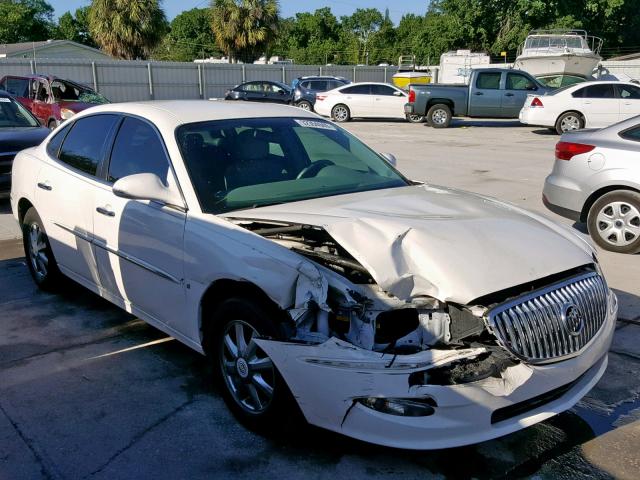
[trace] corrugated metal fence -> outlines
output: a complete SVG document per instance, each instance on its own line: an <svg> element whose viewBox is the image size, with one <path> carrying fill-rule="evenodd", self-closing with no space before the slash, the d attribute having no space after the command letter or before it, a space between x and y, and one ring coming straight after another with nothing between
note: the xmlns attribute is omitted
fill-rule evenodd
<svg viewBox="0 0 640 480"><path fill-rule="evenodd" d="M92 87L114 102L156 99L189 99L223 97L227 89L245 81L258 80L270 80L288 83L300 76L320 74L342 76L353 81L390 81L396 69L392 67L283 65L258 65L250 64L242 65L175 62L119 61L96 61L61 59L9 59L0 59L0 77L7 75L48 74L72 80Z"/></svg>

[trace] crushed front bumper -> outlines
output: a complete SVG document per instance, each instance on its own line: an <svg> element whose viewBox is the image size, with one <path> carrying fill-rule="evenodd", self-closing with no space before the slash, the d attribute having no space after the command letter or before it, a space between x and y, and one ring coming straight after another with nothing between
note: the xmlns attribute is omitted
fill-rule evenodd
<svg viewBox="0 0 640 480"><path fill-rule="evenodd" d="M471 444L503 436L546 419L570 408L589 391L603 374L607 365L607 353L612 339L617 311L612 311L600 330L581 355L558 363L534 366L521 363L503 370L501 378L490 377L476 382L454 385L423 385L410 382L411 374L463 360L471 360L485 352L482 348L455 350L429 350L413 355L391 355L364 350L334 338L318 346L258 339L258 344L272 359L287 383L309 423L372 443L406 449L439 449ZM437 404L432 415L420 417L390 415L370 408L356 400L370 397L412 399L432 398Z"/></svg>

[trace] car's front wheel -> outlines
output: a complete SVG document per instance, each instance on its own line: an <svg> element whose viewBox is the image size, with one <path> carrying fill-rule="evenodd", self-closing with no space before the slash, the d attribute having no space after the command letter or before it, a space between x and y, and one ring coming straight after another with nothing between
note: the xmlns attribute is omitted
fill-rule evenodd
<svg viewBox="0 0 640 480"><path fill-rule="evenodd" d="M584 128L585 124L584 118L577 112L566 112L558 117L555 127L556 132L560 135L569 131L578 130Z"/></svg>
<svg viewBox="0 0 640 480"><path fill-rule="evenodd" d="M588 214L587 224L590 235L597 244L608 251L631 254L640 252L640 193L626 190L617 190L608 193L599 198L591 207Z"/></svg>
<svg viewBox="0 0 640 480"><path fill-rule="evenodd" d="M279 339L284 338L280 329L272 320L271 309L259 302L254 302L245 298L237 297L222 302L213 312L211 325L205 333L205 346L214 370L214 375L220 385L223 397L228 407L243 424L251 429L267 433L293 419L298 408L284 380L269 357L257 344L255 340L262 337Z"/></svg>
<svg viewBox="0 0 640 480"><path fill-rule="evenodd" d="M42 222L35 209L36 208L30 207L23 218L22 227L23 245L27 264L34 281L41 288L47 290L51 290L58 286L62 277L52 252L50 244Z"/></svg>

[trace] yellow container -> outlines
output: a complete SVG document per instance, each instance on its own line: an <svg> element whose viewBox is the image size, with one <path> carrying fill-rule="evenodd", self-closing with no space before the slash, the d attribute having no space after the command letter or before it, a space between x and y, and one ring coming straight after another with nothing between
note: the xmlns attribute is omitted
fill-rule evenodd
<svg viewBox="0 0 640 480"><path fill-rule="evenodd" d="M412 72L399 72L393 75L392 79L392 83L399 88L407 89L409 84L426 84L431 83L432 77L430 72L420 72L414 71Z"/></svg>

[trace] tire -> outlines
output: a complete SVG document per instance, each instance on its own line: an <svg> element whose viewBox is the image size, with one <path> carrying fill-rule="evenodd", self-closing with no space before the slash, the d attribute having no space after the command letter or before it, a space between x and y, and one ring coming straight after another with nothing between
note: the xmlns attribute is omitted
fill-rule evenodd
<svg viewBox="0 0 640 480"><path fill-rule="evenodd" d="M55 120L50 120L48 123L47 127L51 130L55 129L58 125L58 122Z"/></svg>
<svg viewBox="0 0 640 480"><path fill-rule="evenodd" d="M332 108L331 112L331 116L333 120L340 123L349 121L351 118L349 109L346 105L342 104L337 104Z"/></svg>
<svg viewBox="0 0 640 480"><path fill-rule="evenodd" d="M215 381L219 384L223 398L228 407L240 422L251 430L262 433L270 433L281 431L290 422L297 424L302 417L298 407L287 385L269 358L250 338L254 335L279 339L284 338L282 328L274 323L272 319L278 317L278 312L266 305L239 296L227 300L218 305L213 312L209 328L205 330L204 345L212 367ZM237 339L244 338L244 353L237 351L242 342ZM243 336L238 337L241 330Z"/></svg>
<svg viewBox="0 0 640 480"><path fill-rule="evenodd" d="M313 111L313 107L311 103L309 101L303 100L296 103L295 106L304 110L311 111Z"/></svg>
<svg viewBox="0 0 640 480"><path fill-rule="evenodd" d="M23 220L22 227L23 245L27 264L32 277L37 286L41 289L51 291L61 286L63 278L51 249L49 241L42 222L34 207L30 207L26 213Z"/></svg>
<svg viewBox="0 0 640 480"><path fill-rule="evenodd" d="M597 199L591 207L588 214L587 225L589 233L594 241L602 248L613 252L631 254L640 252L640 193L626 190L617 190L608 193Z"/></svg>
<svg viewBox="0 0 640 480"><path fill-rule="evenodd" d="M428 123L434 128L445 128L449 127L452 118L452 114L451 110L448 105L442 104L435 104L429 108L426 118Z"/></svg>
<svg viewBox="0 0 640 480"><path fill-rule="evenodd" d="M560 135L568 131L574 130L578 130L584 128L585 122L583 116L577 112L572 111L566 112L559 116L556 122L555 127L555 131Z"/></svg>
<svg viewBox="0 0 640 480"><path fill-rule="evenodd" d="M411 123L424 123L425 119L425 116L413 114L407 114L406 117L407 121Z"/></svg>

